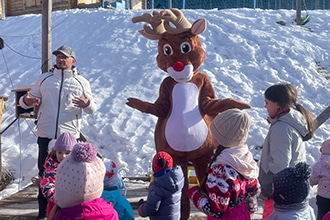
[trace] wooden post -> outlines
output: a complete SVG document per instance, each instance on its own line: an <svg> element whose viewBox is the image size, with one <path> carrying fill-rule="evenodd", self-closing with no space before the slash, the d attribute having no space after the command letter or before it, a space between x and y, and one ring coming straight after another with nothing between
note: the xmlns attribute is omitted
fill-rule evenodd
<svg viewBox="0 0 330 220"><path fill-rule="evenodd" d="M5 10L6 12L5 7L5 0L0 0L0 4L1 8L0 6L1 10L0 12L1 14L0 19L3 20L5 19Z"/></svg>
<svg viewBox="0 0 330 220"><path fill-rule="evenodd" d="M300 24L301 22L301 0L296 0L296 24Z"/></svg>
<svg viewBox="0 0 330 220"><path fill-rule="evenodd" d="M147 0L142 0L142 9L147 9ZM132 9L133 9L133 8L132 7Z"/></svg>
<svg viewBox="0 0 330 220"><path fill-rule="evenodd" d="M51 56L52 56L51 52L52 48L52 35L51 28L52 24L51 24L52 4L52 0L45 0L47 1L42 1L42 62L41 67L42 73L48 72L51 68L52 62Z"/></svg>
<svg viewBox="0 0 330 220"><path fill-rule="evenodd" d="M330 104L326 109L319 114L316 119L316 129L322 125L330 116Z"/></svg>
<svg viewBox="0 0 330 220"><path fill-rule="evenodd" d="M8 100L8 97L2 96L0 96L0 127L1 129L2 120L2 116L6 108L5 102ZM1 142L1 133L0 135L0 175L2 172L2 160L1 147L2 143Z"/></svg>

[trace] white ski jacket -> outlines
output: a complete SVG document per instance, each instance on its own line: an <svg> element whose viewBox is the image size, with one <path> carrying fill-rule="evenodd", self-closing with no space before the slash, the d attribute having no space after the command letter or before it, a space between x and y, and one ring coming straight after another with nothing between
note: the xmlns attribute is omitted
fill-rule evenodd
<svg viewBox="0 0 330 220"><path fill-rule="evenodd" d="M78 74L76 68L69 70L63 70L55 68L52 71L47 73L41 74L33 85L30 91L30 97L35 97L40 98L40 103L37 120L37 133L38 137L44 137L52 139L55 139L64 132L70 132L77 138L79 138L80 134L82 115L82 111L88 114L92 114L97 110L97 106L93 98L89 82L82 76ZM89 106L83 108L75 107L72 102L74 97L83 97L84 92L90 101ZM20 106L25 109L32 107L26 105L22 96L19 101Z"/></svg>
<svg viewBox="0 0 330 220"><path fill-rule="evenodd" d="M261 187L261 192L265 197L272 198L272 181L274 174L288 167L294 167L299 162L306 162L306 153L305 144L302 137L306 136L309 132L307 122L303 115L298 111L291 107L289 112L273 119L268 118L271 124L263 145L260 161L259 176L259 180Z"/></svg>

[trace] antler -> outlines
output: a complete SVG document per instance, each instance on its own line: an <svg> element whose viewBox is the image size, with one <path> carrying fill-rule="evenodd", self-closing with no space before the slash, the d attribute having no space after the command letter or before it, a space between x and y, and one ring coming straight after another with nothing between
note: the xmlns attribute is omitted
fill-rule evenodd
<svg viewBox="0 0 330 220"><path fill-rule="evenodd" d="M161 12L161 16L163 20L164 18L164 24L166 32L170 33L171 34L176 34L191 30L191 25L184 15L179 9L173 8L171 9L165 9L165 10ZM170 26L170 22L171 23L176 26L174 27Z"/></svg>
<svg viewBox="0 0 330 220"><path fill-rule="evenodd" d="M163 21L161 17L160 12L154 10L152 14L146 13L140 16L133 17L132 21L133 23L142 22L146 22L149 24L145 24L143 30L138 31L145 37L152 40L157 40L159 36L165 32L166 31L164 27ZM151 28L150 26L151 24Z"/></svg>
<svg viewBox="0 0 330 220"><path fill-rule="evenodd" d="M192 26L179 9L171 8L173 9L166 9L162 11L153 11L152 14L146 13L140 16L133 17L132 21L133 23L142 22L146 22L149 24L145 24L142 30L139 31L143 36L149 39L156 40L158 39L160 35L166 32L172 34L176 34L181 33L186 31L190 31ZM174 27L170 25L170 23L174 25Z"/></svg>

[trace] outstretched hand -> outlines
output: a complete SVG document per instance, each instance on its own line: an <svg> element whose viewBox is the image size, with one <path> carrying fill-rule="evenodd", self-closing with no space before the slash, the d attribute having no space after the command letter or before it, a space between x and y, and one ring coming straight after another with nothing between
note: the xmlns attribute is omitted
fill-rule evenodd
<svg viewBox="0 0 330 220"><path fill-rule="evenodd" d="M148 104L147 106L146 102L144 102L138 99L134 98L128 98L126 104L127 105L138 110L142 112L146 112L147 110Z"/></svg>
<svg viewBox="0 0 330 220"><path fill-rule="evenodd" d="M253 107L249 104L238 100L232 100L232 104L234 108L237 108L241 110L250 108Z"/></svg>
<svg viewBox="0 0 330 220"><path fill-rule="evenodd" d="M40 98L32 97L30 97L30 93L28 90L27 92L24 96L23 99L24 103L28 106L36 106L40 104Z"/></svg>
<svg viewBox="0 0 330 220"><path fill-rule="evenodd" d="M83 108L87 108L85 107L89 106L90 102L89 98L87 97L85 93L83 94L84 96L83 98L79 97L74 97L74 99L72 101L75 107Z"/></svg>

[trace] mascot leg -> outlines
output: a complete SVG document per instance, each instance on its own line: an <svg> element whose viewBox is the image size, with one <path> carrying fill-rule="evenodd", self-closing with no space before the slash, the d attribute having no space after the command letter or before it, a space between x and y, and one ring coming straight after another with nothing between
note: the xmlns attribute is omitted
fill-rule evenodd
<svg viewBox="0 0 330 220"><path fill-rule="evenodd" d="M189 219L190 215L190 201L188 195L188 186L189 188L188 174L187 167L188 169L187 163L183 163L185 164L179 164L181 167L183 171L184 177L184 186L182 190L181 203L181 220L185 220Z"/></svg>
<svg viewBox="0 0 330 220"><path fill-rule="evenodd" d="M192 161L190 162L192 162L195 169L196 175L198 179L199 183L202 183L206 177L207 168L209 163L210 163L213 153L213 148L212 150L204 154L204 156L198 158Z"/></svg>

